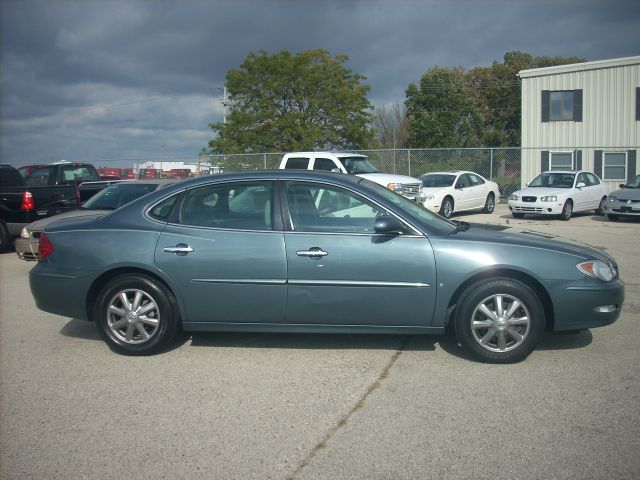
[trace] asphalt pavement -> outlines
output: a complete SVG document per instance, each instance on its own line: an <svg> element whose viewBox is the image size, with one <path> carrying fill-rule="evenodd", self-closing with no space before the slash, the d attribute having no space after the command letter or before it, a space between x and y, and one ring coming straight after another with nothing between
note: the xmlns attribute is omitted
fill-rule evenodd
<svg viewBox="0 0 640 480"><path fill-rule="evenodd" d="M19 260L14 252L0 255L0 479L91 478L341 479L488 478L640 478L640 258L639 252L640 222L614 222L582 213L568 222L542 217L513 220L502 204L493 215L469 214L455 217L470 222L506 224L556 234L604 248L617 259L626 288L626 301L620 319L611 326L570 335L548 334L530 358L516 365L486 365L467 360L451 337L383 335L335 335L200 333L181 339L171 351L152 357L138 358L115 355L102 343L92 323L55 316L37 310L28 289L28 272L35 264Z"/></svg>

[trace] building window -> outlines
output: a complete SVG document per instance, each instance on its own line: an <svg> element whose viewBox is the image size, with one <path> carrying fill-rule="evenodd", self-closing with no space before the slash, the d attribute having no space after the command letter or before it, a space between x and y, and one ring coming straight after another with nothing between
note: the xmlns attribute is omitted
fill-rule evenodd
<svg viewBox="0 0 640 480"><path fill-rule="evenodd" d="M626 152L603 152L603 180L627 180L627 156Z"/></svg>
<svg viewBox="0 0 640 480"><path fill-rule="evenodd" d="M550 152L550 163L549 170L573 170L573 152Z"/></svg>
<svg viewBox="0 0 640 480"><path fill-rule="evenodd" d="M582 122L582 90L546 91L542 91L542 122L563 121L567 121Z"/></svg>

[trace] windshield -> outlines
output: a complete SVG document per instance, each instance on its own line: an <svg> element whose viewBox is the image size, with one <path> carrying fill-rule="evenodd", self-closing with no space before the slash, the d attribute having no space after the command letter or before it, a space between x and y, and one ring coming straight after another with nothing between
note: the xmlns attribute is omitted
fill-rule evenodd
<svg viewBox="0 0 640 480"><path fill-rule="evenodd" d="M631 180L626 183L625 188L640 188L640 175L635 176L632 180Z"/></svg>
<svg viewBox="0 0 640 480"><path fill-rule="evenodd" d="M540 175L533 180L529 185L529 187L540 187L563 188L572 188L574 182L575 174L573 173L548 172Z"/></svg>
<svg viewBox="0 0 640 480"><path fill-rule="evenodd" d="M359 174L374 173L378 173L377 168L370 163L366 157L343 157L338 158L349 174Z"/></svg>
<svg viewBox="0 0 640 480"><path fill-rule="evenodd" d="M445 187L452 186L454 182L456 177L455 175L441 174L429 174L421 176L422 183L423 187Z"/></svg>
<svg viewBox="0 0 640 480"><path fill-rule="evenodd" d="M360 183L375 191L386 200L401 209L413 219L423 225L430 231L437 234L449 234L456 230L457 225L436 214L425 208L420 204L412 201L376 183L363 179Z"/></svg>
<svg viewBox="0 0 640 480"><path fill-rule="evenodd" d="M155 190L159 186L156 184L127 184L123 183L109 186L97 193L83 204L81 208L92 210L114 210L142 196Z"/></svg>

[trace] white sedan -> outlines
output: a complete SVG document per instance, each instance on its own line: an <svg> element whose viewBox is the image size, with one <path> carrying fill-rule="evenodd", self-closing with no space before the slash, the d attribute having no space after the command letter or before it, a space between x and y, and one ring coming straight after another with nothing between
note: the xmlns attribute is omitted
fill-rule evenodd
<svg viewBox="0 0 640 480"><path fill-rule="evenodd" d="M569 220L574 212L593 210L599 215L603 215L607 197L610 191L609 187L605 184L593 173L582 171L573 171L556 170L544 172L537 177L524 189L515 192L509 197L508 204L514 218L523 218L525 214L552 215L559 215L562 220Z"/></svg>
<svg viewBox="0 0 640 480"><path fill-rule="evenodd" d="M482 209L484 213L492 213L500 196L498 184L483 177L477 173L466 171L450 171L448 172L433 172L424 174L420 176L423 188L422 199L424 207L449 219L454 212Z"/></svg>

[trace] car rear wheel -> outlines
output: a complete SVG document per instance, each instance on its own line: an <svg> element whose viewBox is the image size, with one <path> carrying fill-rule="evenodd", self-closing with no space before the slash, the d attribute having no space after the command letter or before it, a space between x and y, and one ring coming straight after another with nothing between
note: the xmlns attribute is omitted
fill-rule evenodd
<svg viewBox="0 0 640 480"><path fill-rule="evenodd" d="M493 193L490 193L487 197L485 203L485 205L483 209L483 213L493 213L493 212L495 208L495 197Z"/></svg>
<svg viewBox="0 0 640 480"><path fill-rule="evenodd" d="M545 319L543 306L536 293L524 283L508 278L500 278L488 281L484 280L471 285L463 292L457 305L454 322L456 335L464 350L477 360L490 363L514 363L522 360L530 354L541 339L544 332Z"/></svg>
<svg viewBox="0 0 640 480"><path fill-rule="evenodd" d="M4 220L0 220L0 252L3 252L9 249L9 247L11 240L9 233L8 228Z"/></svg>
<svg viewBox="0 0 640 480"><path fill-rule="evenodd" d="M148 276L139 274L126 274L114 278L103 288L98 297L94 316L99 332L108 345L117 352L128 355L150 355L163 350L174 339L180 328L180 319L175 298L168 288L160 282Z"/></svg>
<svg viewBox="0 0 640 480"><path fill-rule="evenodd" d="M595 214L599 216L603 216L605 213L606 197L603 197L599 203L599 205L597 209L595 210Z"/></svg>
<svg viewBox="0 0 640 480"><path fill-rule="evenodd" d="M571 200L567 200L564 205L562 211L560 215L560 218L565 221L567 221L571 218L573 210L573 205Z"/></svg>
<svg viewBox="0 0 640 480"><path fill-rule="evenodd" d="M448 196L449 197L445 197L442 203L440 211L440 215L444 216L446 218L450 218L452 215L454 211L454 205L453 200L452 198Z"/></svg>

